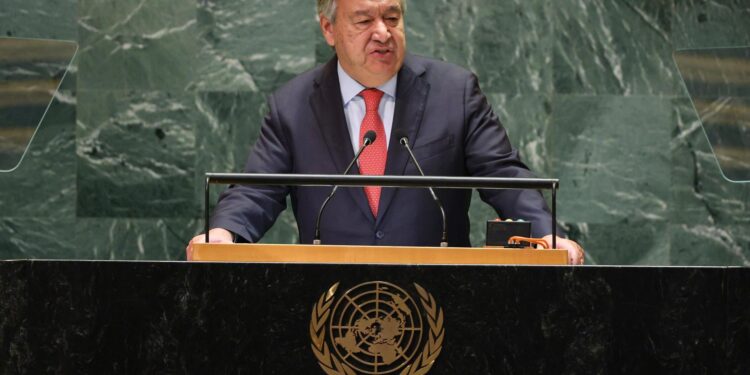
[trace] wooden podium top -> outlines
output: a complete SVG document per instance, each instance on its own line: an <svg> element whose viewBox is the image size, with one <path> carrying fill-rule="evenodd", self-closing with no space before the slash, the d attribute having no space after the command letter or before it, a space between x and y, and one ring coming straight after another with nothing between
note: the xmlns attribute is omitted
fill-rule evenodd
<svg viewBox="0 0 750 375"><path fill-rule="evenodd" d="M193 261L247 262L258 263L312 263L335 264L389 264L412 265L495 265L505 264L532 265L567 265L567 250L508 249L496 248L459 248L413 247L358 246L324 245L287 245L265 244L194 244Z"/></svg>

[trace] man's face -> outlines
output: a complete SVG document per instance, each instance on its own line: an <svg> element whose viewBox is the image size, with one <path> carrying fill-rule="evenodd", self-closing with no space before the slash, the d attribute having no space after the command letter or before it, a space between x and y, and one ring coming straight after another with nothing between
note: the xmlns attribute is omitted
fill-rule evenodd
<svg viewBox="0 0 750 375"><path fill-rule="evenodd" d="M339 61L346 72L358 82L367 87L376 87L386 82L398 72L404 61L406 44L404 30L403 12L399 0L337 0L337 5L335 23L321 16L320 24L327 43L335 48Z"/></svg>

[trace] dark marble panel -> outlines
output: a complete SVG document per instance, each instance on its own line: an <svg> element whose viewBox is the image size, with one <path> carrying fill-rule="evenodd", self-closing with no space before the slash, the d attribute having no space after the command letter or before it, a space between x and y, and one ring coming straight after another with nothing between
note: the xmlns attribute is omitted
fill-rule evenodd
<svg viewBox="0 0 750 375"><path fill-rule="evenodd" d="M611 297L616 305L615 322L612 327L617 327L612 345L621 349L608 360L608 370L625 374L639 372L709 374L723 373L727 365L725 359L727 327L725 273L723 269L655 268L647 269L625 268L618 272L618 277L600 275L613 282L609 285L613 292Z"/></svg>
<svg viewBox="0 0 750 375"><path fill-rule="evenodd" d="M194 129L199 121L204 121L196 112L194 95L163 92L80 91L81 102L78 109L77 140L78 172L78 216L109 217L155 217L196 215L200 203L195 201L194 172L196 151Z"/></svg>
<svg viewBox="0 0 750 375"><path fill-rule="evenodd" d="M62 91L56 93L44 118L30 142L25 155L16 169L10 172L0 172L0 215L7 217L41 217L72 218L75 214L76 185L75 138L76 105L77 99L73 91Z"/></svg>
<svg viewBox="0 0 750 375"><path fill-rule="evenodd" d="M745 46L750 45L750 23L746 21L750 18L750 4L744 0L716 0L712 1L698 0L681 0L675 2L673 21L673 42L676 49Z"/></svg>
<svg viewBox="0 0 750 375"><path fill-rule="evenodd" d="M44 1L12 0L4 0L0 6L0 36L28 38L68 40L77 40L76 13L78 0Z"/></svg>
<svg viewBox="0 0 750 375"><path fill-rule="evenodd" d="M563 2L557 2L552 17L557 38L555 45L554 68L555 92L579 94L652 95L674 95L680 80L671 57L672 50L671 31L673 0L595 0L572 0Z"/></svg>
<svg viewBox="0 0 750 375"><path fill-rule="evenodd" d="M685 98L674 99L674 121L673 138L671 146L671 175L672 183L671 188L670 221L675 224L704 225L725 225L739 223L750 224L750 184L733 183L724 178L696 113L689 99Z"/></svg>
<svg viewBox="0 0 750 375"><path fill-rule="evenodd" d="M98 89L121 90L137 89L144 90L184 90L193 80L196 69L194 60L198 52L198 31L196 19L196 2L192 0L160 0L150 1L128 0L82 0L78 2L79 16L80 70L79 89Z"/></svg>
<svg viewBox="0 0 750 375"><path fill-rule="evenodd" d="M335 298L354 285L375 280L392 282L417 298L412 283L420 283L444 312L445 342L430 374L572 373L737 373L746 366L747 339L739 335L747 330L745 305L750 295L746 281L747 269L735 269L728 282L725 269L552 267L436 267L309 265L283 265L80 262L0 262L0 296L0 311L10 311L0 335L3 360L0 370L32 374L49 368L59 372L134 373L171 372L190 373L250 372L255 374L320 373L310 346L309 328L312 306L336 281L341 283Z"/></svg>
<svg viewBox="0 0 750 375"><path fill-rule="evenodd" d="M261 0L243 1L239 0L221 1L208 0L199 2L198 21L202 36L202 54L216 63L201 71L195 86L200 89L246 89L255 87L265 92L270 92L296 75L313 67L315 52L315 33L319 33L315 15L315 2L302 3L296 0ZM222 68L240 75L233 79L221 73Z"/></svg>
<svg viewBox="0 0 750 375"><path fill-rule="evenodd" d="M727 294L727 318L728 322L727 329L727 374L744 374L750 372L750 357L746 355L747 350L742 349L750 346L750 299L747 294L745 287L750 284L750 275L748 275L746 268L735 268L727 270L727 280L726 284Z"/></svg>
<svg viewBox="0 0 750 375"><path fill-rule="evenodd" d="M750 266L750 234L747 230L747 225L729 225L671 224L669 229L671 238L670 264L677 265L695 265L728 266L737 265Z"/></svg>
<svg viewBox="0 0 750 375"><path fill-rule="evenodd" d="M551 174L561 178L559 200L561 220L571 222L611 224L625 221L666 221L669 213L670 167L670 157L669 150L672 115L671 100L648 97L586 96L555 96L552 107L552 119L546 139Z"/></svg>
<svg viewBox="0 0 750 375"><path fill-rule="evenodd" d="M76 226L75 218L50 215L49 217L31 218L10 218L6 217L0 218L0 259L77 259L79 255L76 247L74 234Z"/></svg>
<svg viewBox="0 0 750 375"><path fill-rule="evenodd" d="M0 315L0 350L0 373L19 373L19 370L31 365L29 358L22 353L30 353L32 349L23 342L28 342L28 332L23 326L22 322L26 319L25 312L28 311L29 296L27 275L30 264L15 264L11 267L1 265L0 280ZM1 246L0 253L2 253L5 246Z"/></svg>

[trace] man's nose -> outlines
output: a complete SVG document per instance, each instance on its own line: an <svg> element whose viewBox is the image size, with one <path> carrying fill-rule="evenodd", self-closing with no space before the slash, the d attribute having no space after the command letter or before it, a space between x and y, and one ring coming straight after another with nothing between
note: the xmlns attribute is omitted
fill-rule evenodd
<svg viewBox="0 0 750 375"><path fill-rule="evenodd" d="M381 19L376 21L374 28L372 39L379 42L384 43L390 38L390 31L384 20Z"/></svg>

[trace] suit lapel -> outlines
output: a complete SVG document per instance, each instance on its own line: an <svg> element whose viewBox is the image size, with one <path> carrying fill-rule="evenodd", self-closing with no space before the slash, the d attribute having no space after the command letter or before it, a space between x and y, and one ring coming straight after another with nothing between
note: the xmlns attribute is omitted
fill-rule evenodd
<svg viewBox="0 0 750 375"><path fill-rule="evenodd" d="M398 76L396 95L396 104L386 164L385 175L403 175L410 158L407 151L400 145L396 136L399 129L404 131L408 135L411 147L419 131L430 87L421 76L424 72L424 67L411 62L408 56ZM376 226L385 215L396 192L396 188L383 188L380 199Z"/></svg>
<svg viewBox="0 0 750 375"><path fill-rule="evenodd" d="M310 98L310 103L328 150L336 168L337 174L343 174L348 164L354 157L354 152L352 148L349 132L346 122L337 70L337 61L335 58L328 62L315 82L316 86L313 94ZM345 188L346 191L367 217L374 221L366 196L361 188ZM356 164L355 164L349 174L355 175L360 173Z"/></svg>

